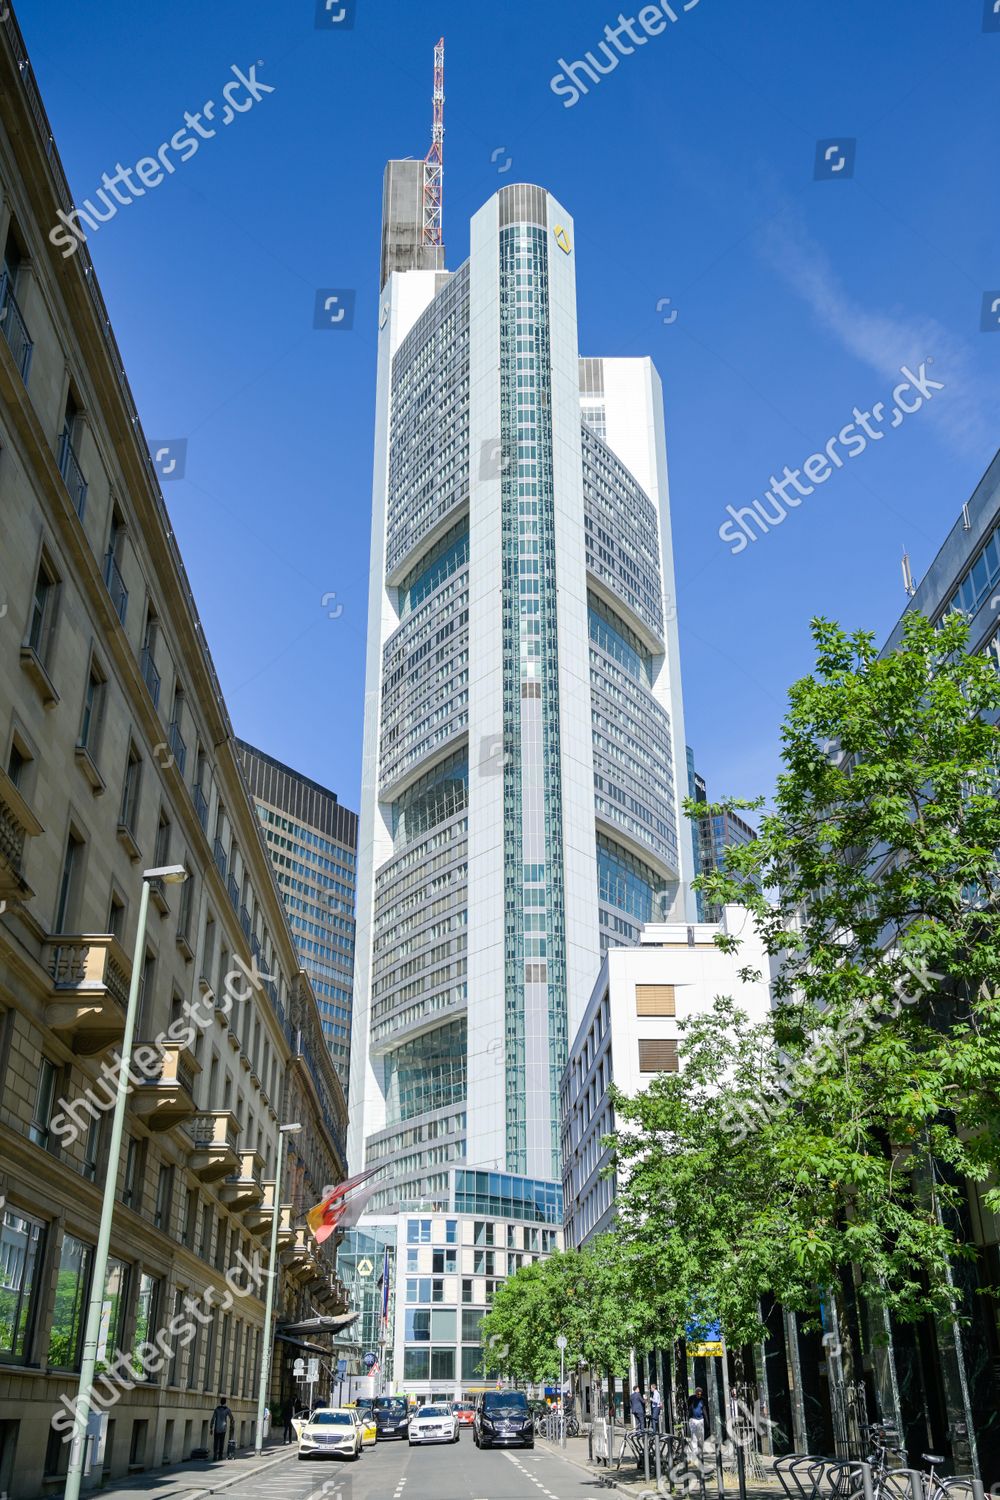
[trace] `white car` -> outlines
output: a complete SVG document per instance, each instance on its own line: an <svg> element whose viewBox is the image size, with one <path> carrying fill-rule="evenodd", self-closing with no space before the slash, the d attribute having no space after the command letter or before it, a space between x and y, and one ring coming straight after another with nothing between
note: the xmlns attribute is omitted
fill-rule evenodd
<svg viewBox="0 0 1000 1500"><path fill-rule="evenodd" d="M303 1460L310 1457L345 1457L354 1460L360 1457L363 1445L363 1431L355 1409L332 1408L318 1408L312 1412L300 1430L298 1442L298 1459Z"/></svg>
<svg viewBox="0 0 1000 1500"><path fill-rule="evenodd" d="M458 1417L451 1404L436 1404L419 1407L409 1423L408 1440L410 1447L420 1443L446 1442L451 1443L459 1443L459 1424Z"/></svg>

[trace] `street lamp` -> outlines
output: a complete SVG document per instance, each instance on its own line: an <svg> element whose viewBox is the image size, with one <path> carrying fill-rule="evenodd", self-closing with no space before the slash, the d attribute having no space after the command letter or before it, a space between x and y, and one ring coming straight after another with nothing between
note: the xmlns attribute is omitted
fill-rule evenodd
<svg viewBox="0 0 1000 1500"><path fill-rule="evenodd" d="M143 958L150 886L154 880L169 884L181 884L189 877L183 865L171 865L143 871L136 937L117 1080L108 1161L104 1185L100 1223L93 1268L85 1329L78 1392L75 1404L74 1425L63 1500L78 1500L82 1479L102 1318L104 1295L127 1097L129 1090L129 1069L134 1039L143 967Z"/></svg>
<svg viewBox="0 0 1000 1500"><path fill-rule="evenodd" d="M255 1455L259 1456L262 1451L264 1414L270 1370L273 1341L272 1326L275 1281L277 1277L277 1242L280 1213L280 1191L285 1137L300 1132L303 1128L300 1122L279 1125L279 1135L269 1256L263 1335L263 1343L255 1436Z"/></svg>
<svg viewBox="0 0 1000 1500"><path fill-rule="evenodd" d="M565 1350L568 1342L565 1335L560 1334L556 1340L560 1353L560 1445L565 1448L566 1444L565 1390Z"/></svg>

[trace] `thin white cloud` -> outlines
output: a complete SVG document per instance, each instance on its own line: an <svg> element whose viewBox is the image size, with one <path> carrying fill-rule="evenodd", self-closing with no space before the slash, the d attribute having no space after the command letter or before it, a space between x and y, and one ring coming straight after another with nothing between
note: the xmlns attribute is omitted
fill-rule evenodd
<svg viewBox="0 0 1000 1500"><path fill-rule="evenodd" d="M916 371L923 360L933 360L927 373L946 384L925 407L920 420L935 424L941 436L965 460L983 461L995 450L996 414L999 393L991 383L989 389L974 369L968 346L934 318L909 315L901 310L879 310L868 307L848 292L828 255L789 210L763 230L756 241L763 257L840 345L889 382L904 363Z"/></svg>

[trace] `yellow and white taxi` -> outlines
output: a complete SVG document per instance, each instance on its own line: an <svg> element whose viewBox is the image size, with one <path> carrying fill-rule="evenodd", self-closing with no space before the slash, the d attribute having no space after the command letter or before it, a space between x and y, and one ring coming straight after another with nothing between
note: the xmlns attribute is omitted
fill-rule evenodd
<svg viewBox="0 0 1000 1500"><path fill-rule="evenodd" d="M363 1406L356 1402L347 1403L348 1409L355 1411L358 1417L362 1430L363 1446L374 1446L377 1440L377 1429L371 1407L371 1402L366 1402Z"/></svg>
<svg viewBox="0 0 1000 1500"><path fill-rule="evenodd" d="M363 1446L362 1427L356 1410L345 1407L322 1407L314 1410L302 1426L298 1437L298 1459L302 1460L312 1457L342 1457L354 1460L359 1459Z"/></svg>

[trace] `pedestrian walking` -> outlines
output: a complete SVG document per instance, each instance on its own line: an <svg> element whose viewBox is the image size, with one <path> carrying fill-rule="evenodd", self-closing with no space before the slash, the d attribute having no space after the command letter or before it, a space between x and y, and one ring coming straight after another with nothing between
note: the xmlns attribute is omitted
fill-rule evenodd
<svg viewBox="0 0 1000 1500"><path fill-rule="evenodd" d="M295 1404L292 1398L288 1398L283 1405L281 1416L283 1427L283 1441L287 1446L292 1440L294 1435L293 1420L295 1413Z"/></svg>
<svg viewBox="0 0 1000 1500"><path fill-rule="evenodd" d="M643 1429L646 1424L646 1413L643 1395L639 1386L635 1384L630 1399L630 1408L636 1429Z"/></svg>
<svg viewBox="0 0 1000 1500"><path fill-rule="evenodd" d="M659 1431L662 1404L660 1394L655 1383L652 1383L650 1389L650 1418L652 1427L657 1431Z"/></svg>
<svg viewBox="0 0 1000 1500"><path fill-rule="evenodd" d="M263 1411L262 1432L262 1441L266 1442L270 1433L271 1425L271 1415L269 1407L266 1403Z"/></svg>
<svg viewBox="0 0 1000 1500"><path fill-rule="evenodd" d="M223 1460L226 1454L227 1439L230 1433L235 1431L235 1419L224 1395L220 1395L219 1401L210 1418L210 1427L213 1437L213 1456L215 1461Z"/></svg>
<svg viewBox="0 0 1000 1500"><path fill-rule="evenodd" d="M703 1462L706 1431L706 1410L702 1388L698 1386L688 1401L688 1427L692 1445L696 1449L699 1462Z"/></svg>

